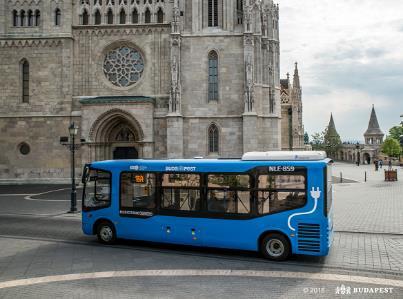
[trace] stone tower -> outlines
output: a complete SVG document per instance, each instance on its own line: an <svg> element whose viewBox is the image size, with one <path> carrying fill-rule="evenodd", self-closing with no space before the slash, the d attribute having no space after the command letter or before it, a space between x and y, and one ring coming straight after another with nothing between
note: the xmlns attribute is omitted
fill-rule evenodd
<svg viewBox="0 0 403 299"><path fill-rule="evenodd" d="M329 123L329 124L326 130L326 133L324 137L324 141L325 149L329 157L335 158L337 157L338 151L341 146L341 140L340 136L337 131L336 128L333 117L332 113L331 115Z"/></svg>
<svg viewBox="0 0 403 299"><path fill-rule="evenodd" d="M383 140L384 134L381 130L378 122L375 110L374 105L373 105L367 130L364 134L365 142L366 145L378 145L382 144Z"/></svg>
<svg viewBox="0 0 403 299"><path fill-rule="evenodd" d="M302 115L302 91L298 69L298 65L296 62L295 65L293 80L292 86L290 80L288 72L287 75L287 79L281 79L281 109L282 121L281 125L282 133L282 150L304 150L304 131Z"/></svg>

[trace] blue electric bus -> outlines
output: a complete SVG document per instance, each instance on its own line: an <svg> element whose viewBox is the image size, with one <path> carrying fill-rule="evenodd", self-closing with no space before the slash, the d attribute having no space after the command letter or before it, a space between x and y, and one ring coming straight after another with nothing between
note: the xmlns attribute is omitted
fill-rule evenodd
<svg viewBox="0 0 403 299"><path fill-rule="evenodd" d="M274 260L284 260L291 254L302 254L320 256L327 255L332 242L333 228L331 160L326 158L325 152L249 152L240 159L121 160L94 162L85 166L82 179L84 186L82 206L82 227L85 234L97 236L100 242L108 244L112 243L118 238L187 245L259 251L267 258Z"/></svg>

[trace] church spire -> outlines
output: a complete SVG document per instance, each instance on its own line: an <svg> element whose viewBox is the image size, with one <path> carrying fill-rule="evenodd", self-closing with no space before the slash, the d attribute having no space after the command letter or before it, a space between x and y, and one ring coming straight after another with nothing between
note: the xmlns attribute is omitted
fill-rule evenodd
<svg viewBox="0 0 403 299"><path fill-rule="evenodd" d="M368 135L381 135L383 136L384 134L381 130L378 122L376 113L373 105L367 130L366 131L363 136Z"/></svg>
<svg viewBox="0 0 403 299"><path fill-rule="evenodd" d="M329 134L331 136L339 136L339 135L336 129L332 113L331 114L331 115L328 127L327 128L327 134Z"/></svg>
<svg viewBox="0 0 403 299"><path fill-rule="evenodd" d="M295 62L294 78L293 79L293 88L300 88L300 82L298 70L298 64L299 63Z"/></svg>

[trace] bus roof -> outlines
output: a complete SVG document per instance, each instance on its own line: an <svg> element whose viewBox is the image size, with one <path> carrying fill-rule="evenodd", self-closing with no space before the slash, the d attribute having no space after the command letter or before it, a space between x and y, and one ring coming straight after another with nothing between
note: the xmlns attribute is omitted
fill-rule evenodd
<svg viewBox="0 0 403 299"><path fill-rule="evenodd" d="M260 156L249 153L246 157L245 154L242 159L202 159L198 158L194 159L143 159L121 160L98 161L91 163L91 166L95 168L110 169L114 168L123 169L138 170L163 171L169 168L172 171L183 171L187 172L188 167L196 167L198 171L210 171L216 169L224 172L237 171L246 171L255 167L268 165L279 166L286 166L288 165L306 167L322 167L333 160L327 158L319 159L319 154L313 154L313 158L309 158L309 155L302 155L298 154L298 157L284 159L291 156L289 154L279 155L270 155L264 159Z"/></svg>

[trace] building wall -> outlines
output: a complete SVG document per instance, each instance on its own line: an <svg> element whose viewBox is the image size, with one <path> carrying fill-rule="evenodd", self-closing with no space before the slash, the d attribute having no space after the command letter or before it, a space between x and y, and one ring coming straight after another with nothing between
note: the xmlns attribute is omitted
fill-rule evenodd
<svg viewBox="0 0 403 299"><path fill-rule="evenodd" d="M236 2L231 0L219 0L219 20L217 28L208 27L207 0L152 2L152 5L128 1L127 6L116 0L113 7L104 2L102 6L94 5L94 1L69 0L24 2L11 0L0 2L0 129L2 133L0 143L0 179L68 178L70 174L69 150L60 144L60 137L68 135L67 129L72 120L80 127L78 138L85 141L77 154L77 173L80 174L81 164L96 159L110 159L113 144L107 144L107 135L97 141L92 131L118 119L129 123L140 139L128 145L137 147L141 156L158 158L175 157L214 156L208 152L208 127L214 123L219 129L219 157L238 157L248 150L280 150L280 106L278 8L271 0L258 1L246 0L243 24L237 22ZM104 56L109 50L124 45L137 49L143 56L145 67L142 77L136 84L128 87L117 87L107 80L103 71ZM219 64L219 98L217 102L208 102L208 53L212 50L217 51ZM14 10L40 10L41 16L39 26L13 26L12 12ZM21 59L26 59L30 65L30 104L22 103ZM179 73L179 87L178 110L171 110L175 71ZM140 24L130 24L131 13L135 7L140 14ZM156 24L156 13L161 6L164 10L164 24ZM24 156L18 151L22 142L26 142L32 151ZM106 14L110 7L113 11L115 24L106 24ZM102 13L102 25L94 25L94 15L98 8ZM123 8L126 12L127 24L118 24L119 13ZM55 26L55 8L61 9L61 26ZM144 12L147 7L151 12L151 24L144 24ZM89 12L89 25L82 25L84 11ZM135 100L142 97L147 98L145 102ZM177 57L179 62L177 70L174 61Z"/></svg>

